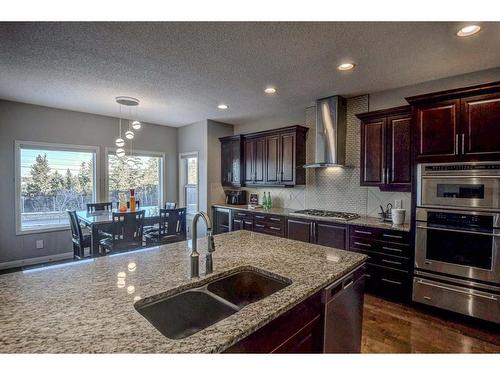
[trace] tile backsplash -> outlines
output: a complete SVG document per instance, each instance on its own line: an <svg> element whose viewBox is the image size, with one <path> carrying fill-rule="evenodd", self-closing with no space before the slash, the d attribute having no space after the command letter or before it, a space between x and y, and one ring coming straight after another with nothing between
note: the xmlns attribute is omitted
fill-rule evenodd
<svg viewBox="0 0 500 375"><path fill-rule="evenodd" d="M362 215L375 216L380 212L380 204L385 208L389 202L394 206L396 200L402 200L402 208L407 209L406 220L410 217L411 193L389 192L383 192L375 187L360 187L360 121L356 118L356 114L368 111L368 95L350 98L347 101L346 168L335 167L331 168L316 168L308 169L306 173L306 185L292 188L245 188L249 193L257 193L261 201L263 191L270 192L274 206L293 209L324 209L338 211L354 212ZM315 107L308 107L306 111L306 125L309 129L307 137L307 150L306 163L314 162L315 132Z"/></svg>

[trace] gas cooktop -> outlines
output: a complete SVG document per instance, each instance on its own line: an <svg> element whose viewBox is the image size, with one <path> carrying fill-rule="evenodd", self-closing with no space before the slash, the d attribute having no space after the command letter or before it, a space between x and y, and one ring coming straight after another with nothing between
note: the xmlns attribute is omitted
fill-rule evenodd
<svg viewBox="0 0 500 375"><path fill-rule="evenodd" d="M301 210L290 213L292 215L296 214L297 215L304 215L320 217L327 217L342 220L348 221L356 219L360 217L358 214L352 213L323 210L307 209L305 210Z"/></svg>

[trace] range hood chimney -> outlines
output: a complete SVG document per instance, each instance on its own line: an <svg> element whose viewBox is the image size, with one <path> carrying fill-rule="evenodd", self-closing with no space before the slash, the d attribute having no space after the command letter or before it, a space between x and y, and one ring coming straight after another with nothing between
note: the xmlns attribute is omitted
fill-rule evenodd
<svg viewBox="0 0 500 375"><path fill-rule="evenodd" d="M316 128L315 151L315 162L313 163L304 165L304 168L313 168L337 166L344 166L345 162L346 130L346 99L340 96L333 96L317 100L316 105Z"/></svg>

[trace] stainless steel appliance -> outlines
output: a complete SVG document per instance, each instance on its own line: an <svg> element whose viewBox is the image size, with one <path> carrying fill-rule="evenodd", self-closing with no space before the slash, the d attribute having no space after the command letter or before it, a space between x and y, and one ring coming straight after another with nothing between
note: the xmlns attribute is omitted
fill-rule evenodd
<svg viewBox="0 0 500 375"><path fill-rule="evenodd" d="M353 220L359 218L359 215L354 213L341 212L324 210L308 209L301 210L295 211L290 213L291 216L305 217L309 216L322 218L326 217L333 218L340 220L344 220L346 221Z"/></svg>
<svg viewBox="0 0 500 375"><path fill-rule="evenodd" d="M226 204L239 205L243 205L247 204L247 192L244 190L226 190L225 193L226 199L225 197L225 202Z"/></svg>
<svg viewBox="0 0 500 375"><path fill-rule="evenodd" d="M415 249L415 275L413 283L413 300L419 302L435 306L491 321L500 322L500 162L481 163L441 164L423 164L418 166L418 172Z"/></svg>
<svg viewBox="0 0 500 375"><path fill-rule="evenodd" d="M346 276L326 288L323 293L324 311L324 342L323 351L326 353L360 353L361 344L365 278L365 265L359 267Z"/></svg>

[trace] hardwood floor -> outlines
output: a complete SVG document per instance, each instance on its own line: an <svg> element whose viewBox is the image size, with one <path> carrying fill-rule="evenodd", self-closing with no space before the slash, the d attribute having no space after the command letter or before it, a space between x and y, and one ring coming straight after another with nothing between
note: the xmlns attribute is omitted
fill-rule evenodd
<svg viewBox="0 0 500 375"><path fill-rule="evenodd" d="M414 307L392 302L367 294L365 298L364 316L363 321L362 353L500 353L500 327L493 325L485 324L455 315L426 308Z"/></svg>

